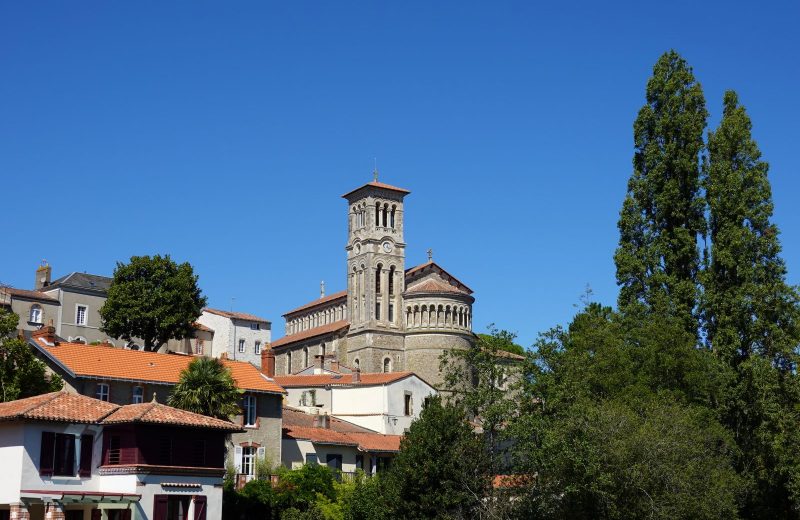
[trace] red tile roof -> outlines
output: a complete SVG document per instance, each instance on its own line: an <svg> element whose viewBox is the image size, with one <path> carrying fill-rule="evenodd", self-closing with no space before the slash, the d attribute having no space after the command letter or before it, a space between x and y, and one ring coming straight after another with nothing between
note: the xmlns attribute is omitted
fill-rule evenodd
<svg viewBox="0 0 800 520"><path fill-rule="evenodd" d="M433 279L430 279L419 284L407 289L405 293L425 293L448 294L456 294L467 295L467 292L453 285L449 284Z"/></svg>
<svg viewBox="0 0 800 520"><path fill-rule="evenodd" d="M39 291L36 291L20 289L9 287L4 288L0 288L0 291L4 290L8 292L10 295L14 296L42 301L57 303L60 301L57 298L44 293Z"/></svg>
<svg viewBox="0 0 800 520"><path fill-rule="evenodd" d="M286 388L318 387L330 385L353 385L353 374L317 374L313 375L299 375L277 376L274 378L277 383ZM365 373L361 374L361 380L359 384L363 386L370 386L381 385L394 382L415 375L413 372L390 372L388 373Z"/></svg>
<svg viewBox="0 0 800 520"><path fill-rule="evenodd" d="M163 424L168 425L197 427L230 431L243 431L240 427L231 422L175 408L155 402L125 405L120 407L102 421L106 424L133 423Z"/></svg>
<svg viewBox="0 0 800 520"><path fill-rule="evenodd" d="M345 320L341 320L332 323L303 331L295 334L289 335L272 342L270 347L277 348L299 341L330 333L337 332L346 328L349 327L349 322Z"/></svg>
<svg viewBox="0 0 800 520"><path fill-rule="evenodd" d="M371 187L389 190L394 191L405 194L409 194L411 191L401 188L397 187L377 181L371 181L366 184L359 187L341 196L344 198L347 198L351 195L367 187Z"/></svg>
<svg viewBox="0 0 800 520"><path fill-rule="evenodd" d="M194 328L201 331L210 332L214 332L214 329L212 329L198 322L194 322L196 323L193 323L193 328Z"/></svg>
<svg viewBox="0 0 800 520"><path fill-rule="evenodd" d="M190 412L154 402L121 406L82 395L59 391L0 404L0 421L6 421L24 419L76 423L105 424L138 423L165 424L169 425L217 429L228 431L241 431L240 427L230 422Z"/></svg>
<svg viewBox="0 0 800 520"><path fill-rule="evenodd" d="M231 319L235 319L258 322L265 323L270 323L270 321L252 314L237 312L233 312L216 309L209 308L205 308L204 311Z"/></svg>
<svg viewBox="0 0 800 520"><path fill-rule="evenodd" d="M4 403L0 403L0 421L6 421L20 419L43 420L78 423L97 423L117 409L117 405L80 395L59 391Z"/></svg>
<svg viewBox="0 0 800 520"><path fill-rule="evenodd" d="M330 423L328 428L317 427L313 426L315 416L289 407L283 407L283 437L300 440L308 440L314 443L341 445L357 447L360 451L387 452L395 452L399 451L402 436L381 434L334 417L329 418Z"/></svg>
<svg viewBox="0 0 800 520"><path fill-rule="evenodd" d="M427 262L408 269L405 272L406 283L408 284L408 280L415 275L428 269L434 270L438 272L446 278L448 278L460 285L468 294L472 294L474 292L469 287L436 263L432 261Z"/></svg>
<svg viewBox="0 0 800 520"><path fill-rule="evenodd" d="M301 311L324 305L339 299L346 299L347 295L347 291L341 291L318 299L301 306L289 311L283 315L284 317Z"/></svg>
<svg viewBox="0 0 800 520"><path fill-rule="evenodd" d="M77 377L150 382L176 385L182 372L195 357L191 356L129 350L64 342L51 346L42 342L40 338L35 338L31 341L40 351ZM250 391L272 393L284 393L283 389L276 383L262 374L257 367L249 363L229 360L223 360L224 365L229 368L238 388Z"/></svg>

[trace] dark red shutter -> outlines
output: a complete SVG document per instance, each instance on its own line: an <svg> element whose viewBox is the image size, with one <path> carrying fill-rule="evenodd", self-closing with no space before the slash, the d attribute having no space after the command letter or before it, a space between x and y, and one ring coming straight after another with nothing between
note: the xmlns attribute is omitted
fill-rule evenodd
<svg viewBox="0 0 800 520"><path fill-rule="evenodd" d="M79 474L80 477L91 477L93 444L93 435L86 434L81 436L81 447Z"/></svg>
<svg viewBox="0 0 800 520"><path fill-rule="evenodd" d="M42 432L41 443L39 473L43 476L50 476L53 474L54 456L55 434L52 432Z"/></svg>
<svg viewBox="0 0 800 520"><path fill-rule="evenodd" d="M194 520L206 520L206 506L207 500L205 496L198 495L194 497Z"/></svg>
<svg viewBox="0 0 800 520"><path fill-rule="evenodd" d="M102 516L102 513L100 509L92 509L91 512L91 520L101 520Z"/></svg>
<svg viewBox="0 0 800 520"><path fill-rule="evenodd" d="M153 520L167 520L168 502L168 495L154 495L154 501Z"/></svg>
<svg viewBox="0 0 800 520"><path fill-rule="evenodd" d="M121 511L121 513L120 520L131 520L131 511L130 509L126 509Z"/></svg>

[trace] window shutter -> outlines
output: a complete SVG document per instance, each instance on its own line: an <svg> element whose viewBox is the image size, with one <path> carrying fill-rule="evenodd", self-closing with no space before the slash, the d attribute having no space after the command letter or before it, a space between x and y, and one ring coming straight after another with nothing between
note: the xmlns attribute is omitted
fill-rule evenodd
<svg viewBox="0 0 800 520"><path fill-rule="evenodd" d="M194 520L206 520L206 506L207 500L205 496L198 495L194 497Z"/></svg>
<svg viewBox="0 0 800 520"><path fill-rule="evenodd" d="M55 442L55 434L52 432L42 432L39 471L40 475L45 476L52 476L54 467L54 458L55 452L54 448Z"/></svg>
<svg viewBox="0 0 800 520"><path fill-rule="evenodd" d="M257 450L257 458L263 460L265 457L265 447L258 447Z"/></svg>
<svg viewBox="0 0 800 520"><path fill-rule="evenodd" d="M126 509L121 511L120 519L123 520L131 520L131 511L130 509Z"/></svg>
<svg viewBox="0 0 800 520"><path fill-rule="evenodd" d="M91 477L93 444L93 435L85 435L81 435L80 453L79 476L82 477Z"/></svg>
<svg viewBox="0 0 800 520"><path fill-rule="evenodd" d="M241 446L235 446L234 451L234 463L237 473L241 473L242 463L242 457L243 451Z"/></svg>
<svg viewBox="0 0 800 520"><path fill-rule="evenodd" d="M154 499L153 520L167 520L168 500L168 495L154 495Z"/></svg>
<svg viewBox="0 0 800 520"><path fill-rule="evenodd" d="M102 514L101 510L96 508L91 510L91 520L101 520L102 516Z"/></svg>

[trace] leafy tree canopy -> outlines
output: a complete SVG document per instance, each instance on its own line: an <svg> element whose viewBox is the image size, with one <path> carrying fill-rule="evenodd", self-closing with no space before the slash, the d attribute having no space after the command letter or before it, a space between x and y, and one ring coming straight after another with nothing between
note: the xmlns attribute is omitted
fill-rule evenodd
<svg viewBox="0 0 800 520"><path fill-rule="evenodd" d="M181 339L193 335L193 323L201 314L206 301L197 284L198 279L189 263L176 264L169 256L151 256L132 257L128 264L118 263L106 301L99 312L103 322L102 330L111 336L130 340L142 338L145 350L157 350L170 339Z"/></svg>
<svg viewBox="0 0 800 520"><path fill-rule="evenodd" d="M181 374L178 382L168 400L169 405L196 413L228 420L232 416L240 413L241 390L237 388L229 369L225 366L221 360L215 358L199 357L193 360Z"/></svg>
<svg viewBox="0 0 800 520"><path fill-rule="evenodd" d="M5 402L60 390L63 386L63 380L56 374L48 374L44 363L35 357L29 345L23 340L14 336L19 320L17 315L0 307L0 401Z"/></svg>

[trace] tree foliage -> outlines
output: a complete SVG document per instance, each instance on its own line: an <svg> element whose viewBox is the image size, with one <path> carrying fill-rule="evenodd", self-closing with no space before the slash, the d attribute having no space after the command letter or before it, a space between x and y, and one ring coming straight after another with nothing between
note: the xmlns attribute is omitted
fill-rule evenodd
<svg viewBox="0 0 800 520"><path fill-rule="evenodd" d="M103 323L102 330L112 336L131 341L135 338L142 338L145 350L157 350L170 339L182 339L193 335L193 323L201 314L206 301L197 284L198 279L189 263L176 264L169 256L133 256L126 265L118 261L106 301L99 311Z"/></svg>
<svg viewBox="0 0 800 520"><path fill-rule="evenodd" d="M168 405L201 414L228 420L232 416L240 413L239 403L242 391L238 389L229 369L225 366L221 360L214 358L196 357L181 374L178 382L169 397Z"/></svg>
<svg viewBox="0 0 800 520"><path fill-rule="evenodd" d="M16 331L19 320L17 315L0 307L0 403L60 390L63 385L62 379L56 374L47 374L45 364L35 357L29 345L23 340L13 335Z"/></svg>

